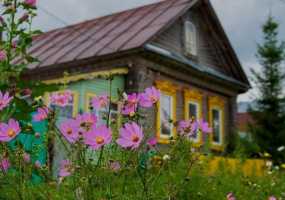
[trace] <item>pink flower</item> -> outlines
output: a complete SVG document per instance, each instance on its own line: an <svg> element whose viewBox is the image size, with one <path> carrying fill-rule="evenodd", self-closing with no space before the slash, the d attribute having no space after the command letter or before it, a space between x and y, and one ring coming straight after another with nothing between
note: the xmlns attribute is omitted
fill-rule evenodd
<svg viewBox="0 0 285 200"><path fill-rule="evenodd" d="M200 120L198 121L199 129L200 129L202 133L211 133L212 132L212 128L210 128L208 122L203 121L205 120Z"/></svg>
<svg viewBox="0 0 285 200"><path fill-rule="evenodd" d="M13 49L17 48L17 44L18 42L16 40L12 42L12 48L15 48Z"/></svg>
<svg viewBox="0 0 285 200"><path fill-rule="evenodd" d="M0 162L0 168L2 172L6 173L10 167L11 164L10 163L8 159L9 158L3 158Z"/></svg>
<svg viewBox="0 0 285 200"><path fill-rule="evenodd" d="M67 141L71 143L75 143L79 138L79 128L77 122L73 119L68 119L60 124L60 131L64 137L65 137Z"/></svg>
<svg viewBox="0 0 285 200"><path fill-rule="evenodd" d="M31 96L32 92L32 90L28 88L26 88L21 91L21 96L26 97L27 97Z"/></svg>
<svg viewBox="0 0 285 200"><path fill-rule="evenodd" d="M268 200L277 200L277 198L273 196L270 196Z"/></svg>
<svg viewBox="0 0 285 200"><path fill-rule="evenodd" d="M135 112L136 112L139 100L139 95L138 95L135 93L128 95L126 101L124 103L122 110L122 114L125 115L134 116Z"/></svg>
<svg viewBox="0 0 285 200"><path fill-rule="evenodd" d="M120 130L120 135L119 140L118 138L116 142L122 147L125 148L129 148L134 149L138 148L143 138L143 132L140 126L134 122L131 123L126 123Z"/></svg>
<svg viewBox="0 0 285 200"><path fill-rule="evenodd" d="M87 132L84 136L85 141L84 141L86 145L89 145L91 149L96 150L100 149L103 146L110 143L112 140L112 136L111 131L107 126L103 125L102 126L96 127L94 126L91 130Z"/></svg>
<svg viewBox="0 0 285 200"><path fill-rule="evenodd" d="M37 4L36 0L25 0L24 3L29 6L34 7L36 7L36 2Z"/></svg>
<svg viewBox="0 0 285 200"><path fill-rule="evenodd" d="M157 145L157 140L154 136L153 138L151 138L147 140L147 144L149 147L153 147Z"/></svg>
<svg viewBox="0 0 285 200"><path fill-rule="evenodd" d="M23 159L25 163L30 163L31 159L30 154L26 153L23 154Z"/></svg>
<svg viewBox="0 0 285 200"><path fill-rule="evenodd" d="M236 200L236 199L233 193L229 193L228 195L227 193L227 200Z"/></svg>
<svg viewBox="0 0 285 200"><path fill-rule="evenodd" d="M5 51L4 50L0 50L0 62L6 60L7 56Z"/></svg>
<svg viewBox="0 0 285 200"><path fill-rule="evenodd" d="M33 121L38 122L42 121L48 118L49 111L47 107L41 107L43 108L38 108L37 111L37 113L33 115Z"/></svg>
<svg viewBox="0 0 285 200"><path fill-rule="evenodd" d="M67 90L63 92L56 92L52 93L51 97L50 95L50 100L51 104L57 105L58 106L63 107L67 106L70 101L71 101L73 97L72 96L72 92L69 90Z"/></svg>
<svg viewBox="0 0 285 200"><path fill-rule="evenodd" d="M40 138L41 134L38 132L36 132L35 135L36 138Z"/></svg>
<svg viewBox="0 0 285 200"><path fill-rule="evenodd" d="M1 15L0 18L0 24L4 24L5 22L4 23L4 19Z"/></svg>
<svg viewBox="0 0 285 200"><path fill-rule="evenodd" d="M0 141L4 142L8 142L12 140L20 133L21 129L19 124L18 121L14 120L15 119L10 119L8 122L8 124L4 123L1 123L0 126Z"/></svg>
<svg viewBox="0 0 285 200"><path fill-rule="evenodd" d="M154 106L152 105L158 102L160 98L160 91L158 90L154 87L149 87L151 88L146 88L144 93L140 94L140 99L139 99L140 101L139 102L140 106L147 108Z"/></svg>
<svg viewBox="0 0 285 200"><path fill-rule="evenodd" d="M101 96L97 96L93 98L92 99L92 107L98 110L102 108L107 107L108 103L108 96L106 95L99 95Z"/></svg>
<svg viewBox="0 0 285 200"><path fill-rule="evenodd" d="M80 128L80 129L83 133L89 131L92 127L96 125L97 119L96 115L92 113L84 113L82 114L77 116L76 118L76 122Z"/></svg>
<svg viewBox="0 0 285 200"><path fill-rule="evenodd" d="M20 22L24 22L28 20L29 18L29 14L28 13L24 13L20 18L19 20Z"/></svg>
<svg viewBox="0 0 285 200"><path fill-rule="evenodd" d="M182 120L184 121L180 121L178 126L178 130L179 134L183 135L184 136L194 136L194 135L196 132L198 128L198 123L196 121L190 120Z"/></svg>
<svg viewBox="0 0 285 200"><path fill-rule="evenodd" d="M70 160L62 160L60 163L60 167L58 175L60 177L67 177L71 175L72 173L72 164Z"/></svg>
<svg viewBox="0 0 285 200"><path fill-rule="evenodd" d="M13 98L14 97L10 97L8 92L5 93L5 94L0 91L0 111L7 107ZM0 56L1 58L1 54Z"/></svg>
<svg viewBox="0 0 285 200"><path fill-rule="evenodd" d="M117 172L121 169L121 165L119 161L115 161L111 160L109 164L109 167L113 172Z"/></svg>
<svg viewBox="0 0 285 200"><path fill-rule="evenodd" d="M42 166L41 162L38 160L37 161L36 160L34 164L35 168L40 169Z"/></svg>

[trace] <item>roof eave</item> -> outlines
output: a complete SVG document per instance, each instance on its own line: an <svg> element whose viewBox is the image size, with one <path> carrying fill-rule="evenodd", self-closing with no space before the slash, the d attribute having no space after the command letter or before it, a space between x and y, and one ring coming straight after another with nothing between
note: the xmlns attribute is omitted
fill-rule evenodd
<svg viewBox="0 0 285 200"><path fill-rule="evenodd" d="M185 66L184 69L190 71L188 70L193 70L198 73L202 75L217 79L218 80L223 81L229 83L232 87L236 87L238 89L239 93L243 93L248 91L250 89L250 85L247 84L235 79L231 77L229 77L223 74L222 73L208 67L197 64L188 59L184 56L182 56L179 54L174 53L151 44L146 44L144 47L145 51L147 51L172 60L177 62Z"/></svg>
<svg viewBox="0 0 285 200"><path fill-rule="evenodd" d="M238 57L232 45L230 40L225 31L219 18L216 13L212 4L210 1L211 0L203 0L203 2L207 4L207 8L209 9L210 13L211 14L213 19L217 24L219 30L222 35L225 39L228 47L229 53L234 61L238 67L238 69L241 75L244 80L245 83L251 88L250 82L246 74Z"/></svg>

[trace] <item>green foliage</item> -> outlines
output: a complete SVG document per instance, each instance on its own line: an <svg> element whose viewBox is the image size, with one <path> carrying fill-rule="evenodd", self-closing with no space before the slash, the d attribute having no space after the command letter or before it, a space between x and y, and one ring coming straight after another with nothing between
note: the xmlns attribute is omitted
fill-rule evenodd
<svg viewBox="0 0 285 200"><path fill-rule="evenodd" d="M284 82L285 77L284 70L282 67L282 62L284 61L285 53L285 42L278 42L278 25L271 16L263 26L263 35L264 33L263 43L258 45L258 51L257 56L262 67L261 73L252 70L255 83L259 92L259 96L257 99L257 109L251 109L251 113L254 120L254 124L252 124L250 129L254 136L254 138L262 151L270 153L277 164L285 161L285 154L276 150L285 144L285 98L282 89L282 85Z"/></svg>
<svg viewBox="0 0 285 200"><path fill-rule="evenodd" d="M101 199L128 200L138 199L147 200L162 200L166 199L179 200L209 200L226 199L226 195L230 192L234 193L237 200L267 200L269 196L273 195L280 199L285 197L285 174L281 171L274 171L262 177L246 177L238 170L234 173L230 172L226 166L221 165L217 173L213 175L207 175L208 163L208 158L202 161L196 159L199 154L189 154L189 143L180 141L179 145L173 144L170 149L164 151L169 153L169 159L159 159L159 154L157 154L156 161L162 162L154 162L154 157L149 158L146 169L138 164L141 158L135 151L123 151L115 147L112 152L116 152L116 155L106 154L116 160L120 160L122 166L119 171L110 170L107 160L98 168L88 162L84 167L77 169L78 173L66 178L62 182L57 182L53 180L38 184L33 184L28 181L21 185L17 184L18 177L14 173L10 173L4 178L0 173L0 199L14 200L15 199L27 199L31 200L42 199L78 199L82 198L90 200ZM145 181L147 189L143 187ZM25 170L31 170L28 166Z"/></svg>
<svg viewBox="0 0 285 200"><path fill-rule="evenodd" d="M261 152L260 148L253 139L250 134L246 135L245 137L241 137L237 134L236 138L235 136L234 139L234 145L235 143L234 150L228 155L230 155L236 158L240 158L244 159L249 158L253 158L260 157L260 152Z"/></svg>

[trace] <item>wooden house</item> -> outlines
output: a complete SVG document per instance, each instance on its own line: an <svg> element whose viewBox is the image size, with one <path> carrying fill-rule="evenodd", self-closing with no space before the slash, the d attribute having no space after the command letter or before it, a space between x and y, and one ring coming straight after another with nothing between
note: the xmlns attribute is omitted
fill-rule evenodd
<svg viewBox="0 0 285 200"><path fill-rule="evenodd" d="M164 125L169 118L175 121L191 117L208 119L213 129L213 133L211 137L211 149L222 152L235 130L236 99L238 95L245 92L250 88L250 84L209 0L165 0L156 3L101 17L44 33L35 38L29 52L41 62L29 66L29 70L25 73L25 78L42 80L48 83L66 83L73 92L73 99L68 107L61 112L62 117L71 117L76 115L79 110L88 111L90 97L108 91L110 83L101 76L112 74L114 78L112 85L112 99L117 99L117 88L129 92L141 91L150 86L155 85L162 91L162 96L158 106L158 112L151 111L148 121L154 127L156 135L161 143L167 143L169 139L176 136L174 125ZM202 135L198 135L193 141L198 145L204 141ZM116 105L113 105L113 112L116 116ZM63 78L65 72L69 73L68 77ZM164 127L160 128L163 123Z"/></svg>

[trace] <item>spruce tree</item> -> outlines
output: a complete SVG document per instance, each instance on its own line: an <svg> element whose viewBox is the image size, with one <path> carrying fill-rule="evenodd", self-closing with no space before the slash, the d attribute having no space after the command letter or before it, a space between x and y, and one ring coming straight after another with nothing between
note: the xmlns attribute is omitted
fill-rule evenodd
<svg viewBox="0 0 285 200"><path fill-rule="evenodd" d="M285 151L280 151L280 147L285 145L285 108L284 87L283 89L285 76L283 63L285 56L285 43L278 40L278 24L271 15L262 27L263 33L263 42L258 45L257 57L261 66L262 66L261 71L252 70L255 86L259 93L256 102L256 107L251 109L251 114L254 120L254 124L251 125L251 131L255 140L260 147L261 151L270 153L276 164L280 164L285 162Z"/></svg>

